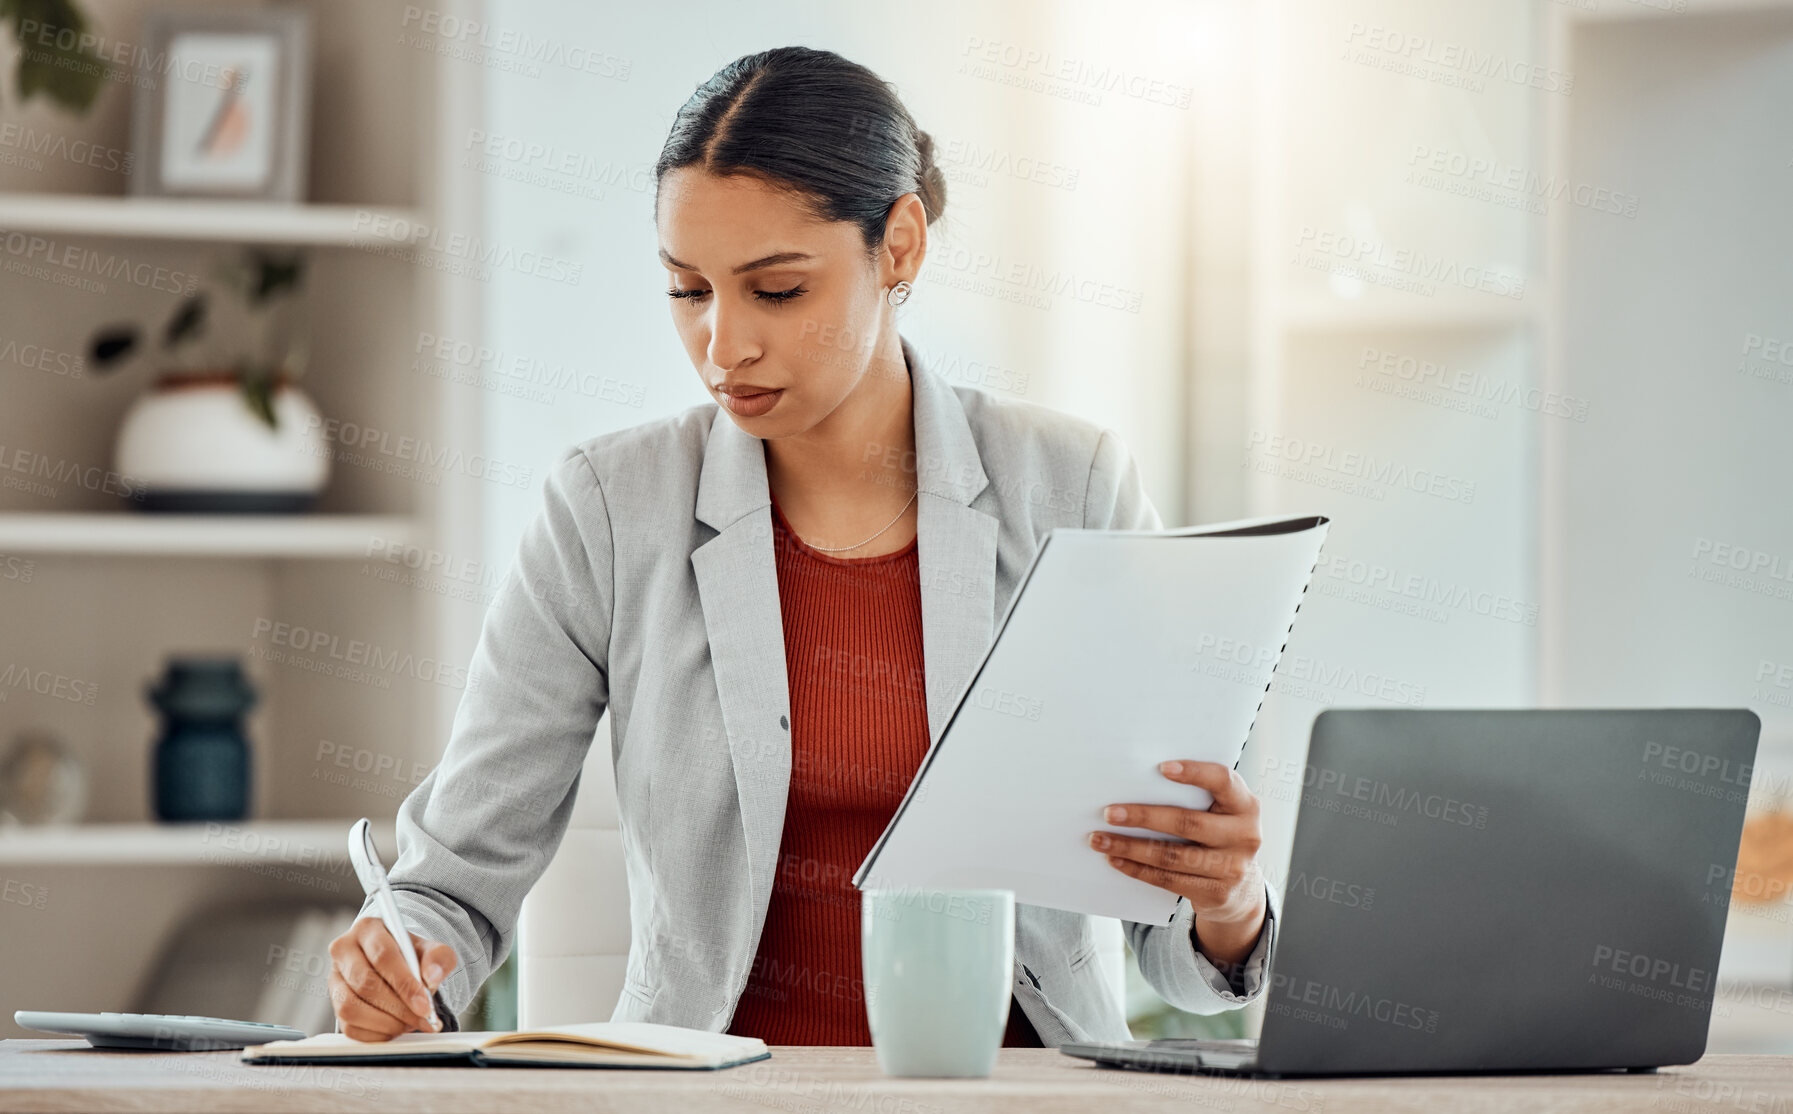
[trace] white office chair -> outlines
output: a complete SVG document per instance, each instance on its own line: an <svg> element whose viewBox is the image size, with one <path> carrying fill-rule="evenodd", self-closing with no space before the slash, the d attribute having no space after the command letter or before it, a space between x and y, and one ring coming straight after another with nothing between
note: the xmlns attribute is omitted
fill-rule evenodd
<svg viewBox="0 0 1793 1114"><path fill-rule="evenodd" d="M519 1028L608 1020L622 991L630 946L630 916L625 864L621 844L611 752L611 718L607 711L600 720L583 769L573 814L556 856L522 903L516 942Z"/></svg>
<svg viewBox="0 0 1793 1114"><path fill-rule="evenodd" d="M600 720L583 772L573 814L558 854L522 904L516 945L519 1027L524 1029L609 1018L622 991L630 943L628 892L618 822L611 754L610 718L607 712ZM1109 981L1125 1014L1125 941L1117 919L1096 918L1098 959L1108 967Z"/></svg>

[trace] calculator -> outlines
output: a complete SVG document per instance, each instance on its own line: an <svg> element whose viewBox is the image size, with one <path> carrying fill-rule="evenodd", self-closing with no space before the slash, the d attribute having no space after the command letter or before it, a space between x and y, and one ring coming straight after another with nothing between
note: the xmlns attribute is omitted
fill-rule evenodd
<svg viewBox="0 0 1793 1114"><path fill-rule="evenodd" d="M281 1025L211 1017L110 1012L92 1013L58 1012L19 1010L14 1013L15 1023L30 1030L82 1036L95 1048L179 1051L206 1051L244 1048L248 1045L288 1039L303 1039L308 1035L299 1029Z"/></svg>

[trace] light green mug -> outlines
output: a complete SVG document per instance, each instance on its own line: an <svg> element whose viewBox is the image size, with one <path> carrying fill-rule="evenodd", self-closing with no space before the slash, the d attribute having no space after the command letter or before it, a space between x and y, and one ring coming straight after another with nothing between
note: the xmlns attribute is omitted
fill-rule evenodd
<svg viewBox="0 0 1793 1114"><path fill-rule="evenodd" d="M1015 924L1013 891L999 890L878 889L861 891L863 983L871 1035L881 1069L889 1076L984 1077L991 1075L1007 1024L1011 995Z"/></svg>

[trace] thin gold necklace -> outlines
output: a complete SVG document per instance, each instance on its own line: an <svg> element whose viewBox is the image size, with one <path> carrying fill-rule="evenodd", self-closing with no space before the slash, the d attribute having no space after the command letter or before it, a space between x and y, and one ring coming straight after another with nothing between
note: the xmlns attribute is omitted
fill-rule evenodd
<svg viewBox="0 0 1793 1114"><path fill-rule="evenodd" d="M906 512L910 504L914 503L919 493L919 486L911 498L891 521L884 527L861 542L854 545L838 547L826 547L811 545L807 542L803 543L813 549L825 552L836 552L858 548L869 543L897 523Z"/></svg>

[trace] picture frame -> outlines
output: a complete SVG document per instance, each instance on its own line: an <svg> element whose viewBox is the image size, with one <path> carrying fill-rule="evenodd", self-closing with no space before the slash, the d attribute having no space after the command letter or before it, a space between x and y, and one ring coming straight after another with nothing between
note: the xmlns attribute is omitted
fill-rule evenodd
<svg viewBox="0 0 1793 1114"><path fill-rule="evenodd" d="M146 62L135 72L131 135L137 173L131 175L132 196L234 198L296 203L304 200L307 179L311 46L310 14L299 6L271 6L266 8L153 10L145 13L140 26L140 51Z"/></svg>

